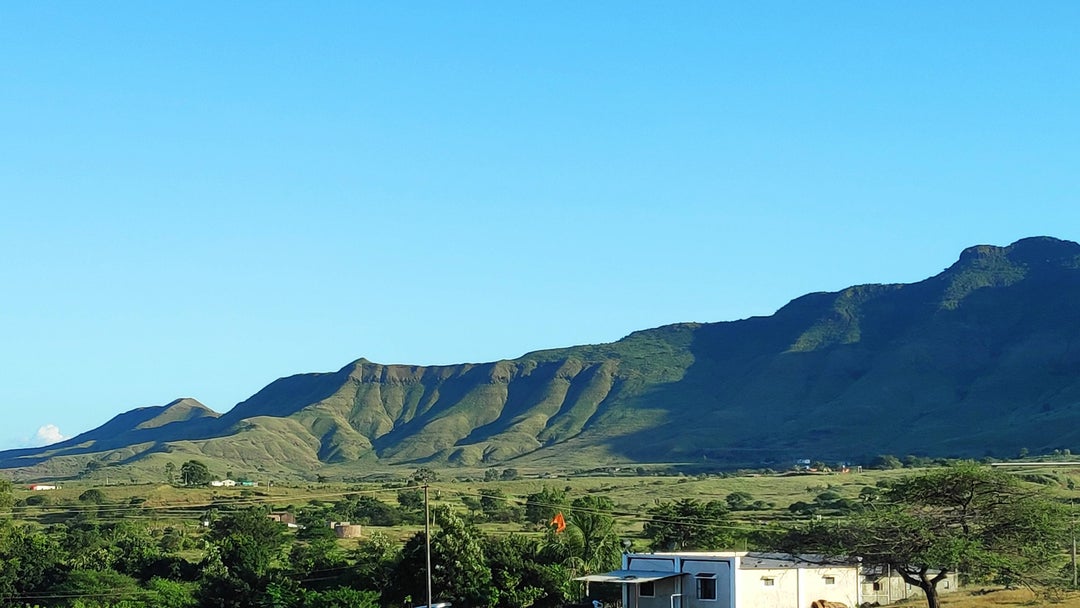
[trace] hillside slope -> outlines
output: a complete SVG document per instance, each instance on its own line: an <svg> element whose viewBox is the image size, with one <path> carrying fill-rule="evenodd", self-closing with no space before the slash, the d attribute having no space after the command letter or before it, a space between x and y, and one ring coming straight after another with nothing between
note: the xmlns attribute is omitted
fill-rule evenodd
<svg viewBox="0 0 1080 608"><path fill-rule="evenodd" d="M566 461L568 452L625 462L712 461L734 466L785 463L793 458L858 459L881 453L981 457L1080 445L1080 299L1080 244L1044 237L1024 239L1007 247L979 246L966 249L955 264L937 276L909 285L866 285L800 297L770 316L723 323L678 324L633 333L618 342L534 352L514 360L447 366L382 365L360 359L333 373L303 374L277 380L221 416L193 404L127 412L98 429L46 448L0 452L0 468L46 466L55 458L97 458L126 462L171 450L245 465L305 471L367 463L408 464L443 462L468 465Z"/></svg>

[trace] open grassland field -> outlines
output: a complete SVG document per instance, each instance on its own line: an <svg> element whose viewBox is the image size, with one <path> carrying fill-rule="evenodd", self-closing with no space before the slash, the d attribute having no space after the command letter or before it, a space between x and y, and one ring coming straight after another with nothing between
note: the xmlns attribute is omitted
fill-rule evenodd
<svg viewBox="0 0 1080 608"><path fill-rule="evenodd" d="M940 596L942 608L1004 608L1044 606L1062 608L1080 608L1080 593L1052 593L1036 592L1026 589L981 589L972 591L961 591ZM890 605L902 608L923 608L927 605L925 599L917 597Z"/></svg>
<svg viewBox="0 0 1080 608"><path fill-rule="evenodd" d="M485 470L442 469L434 472L435 479L428 483L431 506L445 505L466 514L470 503L494 492L509 505L524 506L528 496L547 488L565 492L568 501L593 494L612 500L617 528L622 536L636 538L648 517L647 510L658 502L685 499L723 502L731 493L745 493L756 506L731 512L732 525L747 531L808 519L814 513L833 515L824 500L862 501L861 492L911 472L912 468L841 473L792 473L732 475L639 475L629 468L598 473L556 475L521 472L516 479L484 481ZM101 520L142 519L169 525L196 525L214 510L261 506L273 510L300 511L314 505L328 505L350 496L365 495L396 506L400 490L417 488L413 469L402 469L373 476L379 481L273 482L261 481L257 487L185 487L156 483L104 483L104 479L61 481L57 490L32 491L25 485L16 485L12 515L17 519L54 523L77 513L91 514ZM1042 487L1063 501L1080 499L1080 468L1063 461L1012 469L1016 476ZM535 524L480 522L482 530L497 533L542 533ZM392 537L403 538L411 534L415 526L383 528ZM96 489L95 500L87 500L86 491ZM804 511L796 508L800 503L808 506Z"/></svg>
<svg viewBox="0 0 1080 608"><path fill-rule="evenodd" d="M316 482L264 479L255 487L185 487L160 483L116 483L122 477L111 473L108 486L96 478L57 482L60 488L38 491L20 483L9 496L11 518L59 539L76 535L115 534L118 539L140 538L168 552L179 570L195 568L211 555L219 525L243 514L265 523L264 513L248 510L253 507L294 517L298 526L289 528L282 539L290 544L289 557L275 567L295 567L293 560L334 546L342 558L335 568L346 571L386 548L416 546L417 535L423 531L425 490L432 508L447 507L465 521L474 524L486 539L532 542L506 535L531 536L537 546L559 541L549 523L555 510L565 511L569 521L588 521L591 508L601 510L610 520L616 566L619 550L648 551L652 543L643 530L658 505L688 499L705 503L715 501L730 507L730 511L712 513L708 524L726 530L715 550L769 550L782 530L794 525L835 517L837 522L870 506L882 486L918 471L911 468L841 472L800 472L693 475L649 473L649 468L608 468L566 475L501 468L475 469L402 469L343 481L324 478ZM1015 606L1080 606L1080 593L1020 590L975 587L941 597L944 608L989 608ZM1077 502L1079 469L1071 462L1029 462L1006 469L1033 489L1042 489L1066 506ZM330 522L345 521L363 526L359 537L335 538ZM1059 566L1069 562L1063 543L1048 549ZM539 517L537 505L550 508ZM902 606L923 606L913 599Z"/></svg>

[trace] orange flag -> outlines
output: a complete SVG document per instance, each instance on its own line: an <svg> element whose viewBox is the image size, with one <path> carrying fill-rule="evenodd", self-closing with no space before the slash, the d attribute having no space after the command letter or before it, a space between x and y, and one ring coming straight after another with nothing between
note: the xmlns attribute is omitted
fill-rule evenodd
<svg viewBox="0 0 1080 608"><path fill-rule="evenodd" d="M565 530L566 526L565 518L561 512L559 512L552 518L551 525L555 526L555 533L561 533Z"/></svg>

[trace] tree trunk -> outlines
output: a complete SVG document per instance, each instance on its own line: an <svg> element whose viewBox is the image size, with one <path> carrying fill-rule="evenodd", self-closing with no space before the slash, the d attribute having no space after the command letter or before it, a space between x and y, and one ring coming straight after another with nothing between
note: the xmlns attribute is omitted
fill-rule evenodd
<svg viewBox="0 0 1080 608"><path fill-rule="evenodd" d="M939 608L939 599L936 587L936 581L927 581L919 585L925 593L928 608Z"/></svg>
<svg viewBox="0 0 1080 608"><path fill-rule="evenodd" d="M947 576L947 570L942 569L933 577L929 577L929 566L922 566L917 571L912 571L900 565L894 564L890 564L895 572L901 575L902 579L909 583L917 586L924 592L927 602L927 608L940 608L939 598L936 585Z"/></svg>

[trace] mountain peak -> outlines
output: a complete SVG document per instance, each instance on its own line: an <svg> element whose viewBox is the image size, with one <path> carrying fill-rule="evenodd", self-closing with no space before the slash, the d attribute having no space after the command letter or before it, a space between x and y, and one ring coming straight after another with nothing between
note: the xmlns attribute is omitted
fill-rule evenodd
<svg viewBox="0 0 1080 608"><path fill-rule="evenodd" d="M1005 247L992 245L977 245L966 248L961 253L958 264L970 264L983 265L987 262L1005 258L1015 262L1035 264L1050 263L1073 262L1080 253L1080 244L1075 242L1046 236L1038 236L1020 239Z"/></svg>
<svg viewBox="0 0 1080 608"><path fill-rule="evenodd" d="M135 426L140 429L160 427L173 422L190 420L207 417L216 418L219 414L195 399L186 397L176 399L166 405L152 408L143 408L148 413L153 412L153 416Z"/></svg>
<svg viewBox="0 0 1080 608"><path fill-rule="evenodd" d="M210 409L196 399L188 397L181 397L183 398L178 398L162 406L163 410L178 408L183 409L193 408L204 409Z"/></svg>
<svg viewBox="0 0 1080 608"><path fill-rule="evenodd" d="M103 426L55 446L0 454L0 468L65 466L59 456L89 456L126 462L168 451L225 458L235 467L266 468L308 474L319 467L371 462L411 466L432 461L477 466L513 460L517 463L640 462L710 461L729 466L774 466L795 458L848 459L883 453L976 457L1014 454L1022 447L1039 450L1078 447L1080 420L1080 350L1071 338L1080 332L1080 243L1035 236L1005 246L979 245L964 249L957 262L938 275L913 284L871 284L799 297L773 315L720 323L678 323L634 332L617 342L538 351L510 361L442 366L379 365L361 357L336 372L299 374L278 379L221 417L191 397L121 414ZM895 433L896 428L919 428L919 433Z"/></svg>

